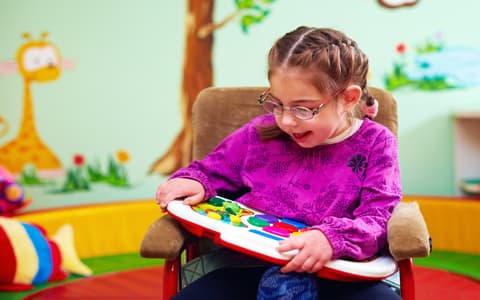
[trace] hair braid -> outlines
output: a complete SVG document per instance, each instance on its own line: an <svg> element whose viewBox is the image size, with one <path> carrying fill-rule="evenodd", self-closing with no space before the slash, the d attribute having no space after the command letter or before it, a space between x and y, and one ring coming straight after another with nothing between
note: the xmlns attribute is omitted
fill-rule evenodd
<svg viewBox="0 0 480 300"><path fill-rule="evenodd" d="M362 100L371 102L373 98L366 89L369 64L368 58L359 48L357 43L341 32L330 28L316 28L301 26L294 30L287 33L276 41L270 50L268 56L268 76L270 77L278 71L285 71L289 69L298 69L302 71L317 89L323 93L332 95L352 84L360 86L362 90Z"/></svg>

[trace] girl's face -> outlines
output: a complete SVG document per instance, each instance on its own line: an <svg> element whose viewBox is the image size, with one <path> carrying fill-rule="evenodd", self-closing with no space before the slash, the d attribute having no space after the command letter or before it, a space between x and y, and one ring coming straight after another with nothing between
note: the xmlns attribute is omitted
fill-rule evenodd
<svg viewBox="0 0 480 300"><path fill-rule="evenodd" d="M284 110L282 114L275 116L277 125L295 141L300 146L306 148L311 148L319 145L343 132L349 126L346 116L346 108L343 104L342 95L338 95L336 99L331 95L320 92L307 78L301 70L297 71L291 70L287 71L278 70L270 76L270 92L281 105L288 108ZM297 106L302 106L314 110L322 104L325 104L316 115L310 120L303 120L298 118L288 109Z"/></svg>

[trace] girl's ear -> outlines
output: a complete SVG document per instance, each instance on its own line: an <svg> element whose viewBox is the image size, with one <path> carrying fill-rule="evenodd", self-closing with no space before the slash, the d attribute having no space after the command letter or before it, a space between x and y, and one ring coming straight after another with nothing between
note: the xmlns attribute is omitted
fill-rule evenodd
<svg viewBox="0 0 480 300"><path fill-rule="evenodd" d="M362 90L361 90L360 86L356 85L349 85L351 86L347 87L343 93L343 97L347 105L352 105L350 104L356 105L360 99L362 94Z"/></svg>
<svg viewBox="0 0 480 300"><path fill-rule="evenodd" d="M362 92L361 88L357 85L350 85L342 92L340 100L341 99L343 104L344 105L342 105L345 112L348 111L352 112L357 104L358 104L362 94Z"/></svg>

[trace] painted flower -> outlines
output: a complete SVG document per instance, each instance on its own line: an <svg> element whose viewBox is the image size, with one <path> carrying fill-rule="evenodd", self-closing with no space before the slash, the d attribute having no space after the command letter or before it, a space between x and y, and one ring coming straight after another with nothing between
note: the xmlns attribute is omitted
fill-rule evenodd
<svg viewBox="0 0 480 300"><path fill-rule="evenodd" d="M126 163L130 160L130 156L128 152L124 150L118 150L116 153L116 157L118 162L122 164Z"/></svg>
<svg viewBox="0 0 480 300"><path fill-rule="evenodd" d="M80 167L84 165L85 161L85 160L84 156L80 154L75 154L73 158L73 162L75 166Z"/></svg>
<svg viewBox="0 0 480 300"><path fill-rule="evenodd" d="M397 53L401 54L405 53L406 49L406 45L403 43L399 43L398 45L397 43L396 49Z"/></svg>

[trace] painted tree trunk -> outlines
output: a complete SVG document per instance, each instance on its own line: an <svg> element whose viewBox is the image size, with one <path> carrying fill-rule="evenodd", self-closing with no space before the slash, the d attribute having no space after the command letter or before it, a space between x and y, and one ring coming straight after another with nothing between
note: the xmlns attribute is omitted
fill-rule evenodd
<svg viewBox="0 0 480 300"><path fill-rule="evenodd" d="M182 84L180 98L182 126L181 130L170 147L163 156L154 163L150 169L150 173L158 173L164 175L169 175L177 169L186 165L191 161L192 153L192 122L191 117L192 107L198 93L203 89L213 84L212 56L213 37L212 34L204 37L199 37L199 29L208 24L212 24L213 14L214 0L188 0L187 12L185 20L186 37Z"/></svg>

